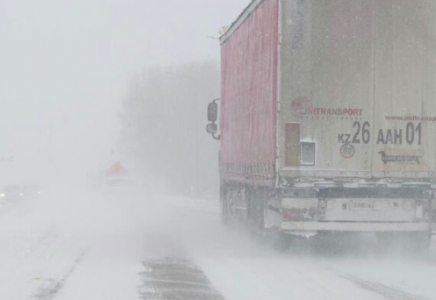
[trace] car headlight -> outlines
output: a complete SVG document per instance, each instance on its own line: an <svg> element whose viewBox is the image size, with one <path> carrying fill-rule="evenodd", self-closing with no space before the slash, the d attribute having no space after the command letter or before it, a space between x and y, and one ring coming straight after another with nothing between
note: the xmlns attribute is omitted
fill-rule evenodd
<svg viewBox="0 0 436 300"><path fill-rule="evenodd" d="M4 198L6 195L3 193L1 193L0 196L2 198Z"/></svg>
<svg viewBox="0 0 436 300"><path fill-rule="evenodd" d="M20 193L19 196L24 196L24 193Z"/></svg>

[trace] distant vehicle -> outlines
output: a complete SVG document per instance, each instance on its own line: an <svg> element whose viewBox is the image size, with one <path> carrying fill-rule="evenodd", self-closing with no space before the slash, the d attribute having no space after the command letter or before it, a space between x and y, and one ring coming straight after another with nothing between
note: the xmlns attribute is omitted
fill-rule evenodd
<svg viewBox="0 0 436 300"><path fill-rule="evenodd" d="M39 197L42 193L40 188L36 185L11 185L9 186L5 186L0 194L0 198L3 200L14 200L27 198L35 198Z"/></svg>
<svg viewBox="0 0 436 300"><path fill-rule="evenodd" d="M404 236L413 244L423 248L429 245L431 227L435 228L436 215L436 103L435 98L436 54L433 40L436 30L433 14L436 8L431 1L417 0L411 5L400 5L394 0L357 2L353 1L299 1L266 0L253 2L220 38L222 61L221 98L209 104L207 130L220 144L220 194L223 221L240 221L252 225L254 230L274 229L285 235L309 236L327 233L376 233L381 242L392 236ZM218 125L218 100L221 104L220 120Z"/></svg>
<svg viewBox="0 0 436 300"><path fill-rule="evenodd" d="M27 198L33 198L40 197L42 194L41 188L39 186L35 185L24 185L22 189L23 189L23 196Z"/></svg>
<svg viewBox="0 0 436 300"><path fill-rule="evenodd" d="M103 183L103 193L107 196L114 196L118 197L119 196L123 197L129 194L136 185L137 184L136 179L121 163L117 162L109 167L105 172L103 178L104 182Z"/></svg>

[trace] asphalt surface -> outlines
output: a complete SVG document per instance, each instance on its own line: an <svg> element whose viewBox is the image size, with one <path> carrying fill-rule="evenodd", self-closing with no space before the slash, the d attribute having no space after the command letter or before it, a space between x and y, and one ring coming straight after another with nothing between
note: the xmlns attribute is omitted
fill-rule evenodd
<svg viewBox="0 0 436 300"><path fill-rule="evenodd" d="M145 271L141 273L143 284L140 289L140 293L144 300L163 300L180 299L203 300L225 300L220 294L212 285L202 270L191 262L184 259L168 258L158 260L145 262L144 265Z"/></svg>

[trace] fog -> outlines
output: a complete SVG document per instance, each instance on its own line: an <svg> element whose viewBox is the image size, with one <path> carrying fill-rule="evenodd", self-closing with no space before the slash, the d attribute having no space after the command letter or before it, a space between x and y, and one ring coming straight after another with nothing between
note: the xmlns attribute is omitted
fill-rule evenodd
<svg viewBox="0 0 436 300"><path fill-rule="evenodd" d="M219 42L210 37L217 37L220 28L232 22L248 1L188 1L86 1L14 1L2 0L0 4L0 99L2 107L0 114L0 157L13 159L14 167L10 164L1 169L8 169L8 174L1 174L2 180L17 181L30 181L47 177L70 180L94 171L111 158L112 149L117 146L121 128L120 113L122 99L128 94L132 79L150 65L176 65L188 62L219 61ZM14 179L10 180L12 167L15 171Z"/></svg>
<svg viewBox="0 0 436 300"><path fill-rule="evenodd" d="M216 199L218 190L217 145L204 133L206 103L219 96L219 29L233 21L249 1L163 1L159 0L135 1L32 1L0 0L0 190L9 185L39 185L42 196L20 201L0 199L0 231L1 299L51 299L55 297L70 299L137 299L140 282L138 273L145 271L142 264L145 259L162 255L183 256L187 242L195 240L197 223L187 223L182 228L189 229L178 238L172 231L174 208L157 205L169 192ZM102 193L100 177L114 161L120 161L140 185L134 194L105 197ZM148 127L135 127L132 135L131 120L136 117L144 118ZM160 84L151 92L147 80L157 74ZM136 99L143 105L137 116L131 111ZM154 99L163 91L167 92L158 99L168 105L164 106ZM66 281L71 282L62 294L58 293ZM69 277L78 272L77 265L83 267L76 279ZM145 94L147 98L135 97L135 91ZM176 145L171 141L177 134L181 137ZM143 144L155 147L138 147L138 136ZM216 201L211 215L216 220ZM108 284L116 288L108 290Z"/></svg>
<svg viewBox="0 0 436 300"><path fill-rule="evenodd" d="M284 235L267 227L268 210L280 212L280 217L296 212L275 207L281 193L270 191L265 207L237 207L247 194L256 198L265 189L221 190L223 196L230 195L235 215L244 210L244 226L228 218L220 204L220 143L206 133L207 105L222 94L220 29L231 24L251 0L37 0L0 0L0 300L144 299L159 300L186 299L242 300L289 299L325 300L350 299L436 299L436 288L433 283L436 272L436 241L434 236L429 249L415 252L398 243L382 248L373 234L340 237L309 234ZM306 98L299 98L302 107L293 104L288 114L305 113ZM256 219L249 219L248 210L262 216L262 230L258 230ZM300 7L296 17L298 22L287 21L288 26L302 22L304 10ZM244 169L264 171L270 167L255 165ZM295 49L301 50L302 37L289 37L298 44ZM362 124L362 139L367 136L368 125ZM261 76L262 72L250 69L248 73ZM253 83L248 82L244 88L253 90ZM332 63L342 77L348 76ZM244 140L244 147L250 149L253 145ZM241 62L247 53L240 51ZM260 95L266 91L259 84ZM421 135L421 125L415 129Z"/></svg>

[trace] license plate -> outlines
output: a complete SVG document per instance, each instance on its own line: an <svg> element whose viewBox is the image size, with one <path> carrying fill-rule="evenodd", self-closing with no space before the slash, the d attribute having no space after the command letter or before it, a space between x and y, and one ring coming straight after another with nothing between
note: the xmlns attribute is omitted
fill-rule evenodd
<svg viewBox="0 0 436 300"><path fill-rule="evenodd" d="M384 201L377 202L375 201L369 201L353 200L351 201L350 202L350 209L352 210L371 211L385 210L389 209L389 205L388 202Z"/></svg>

